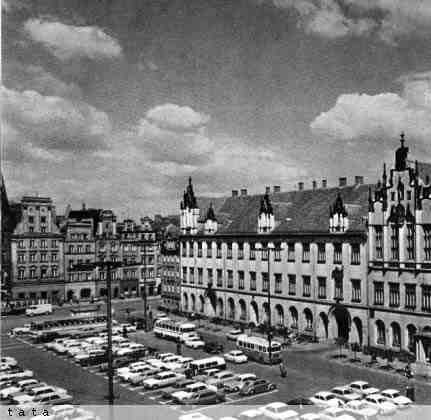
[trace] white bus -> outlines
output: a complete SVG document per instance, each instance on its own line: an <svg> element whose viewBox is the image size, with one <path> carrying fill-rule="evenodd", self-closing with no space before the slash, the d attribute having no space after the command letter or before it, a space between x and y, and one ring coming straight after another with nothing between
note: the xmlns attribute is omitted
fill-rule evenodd
<svg viewBox="0 0 431 420"><path fill-rule="evenodd" d="M224 358L217 356L196 360L190 363L190 367L194 373L194 374L198 374L203 372L209 369L215 369L224 370L226 367L226 362Z"/></svg>
<svg viewBox="0 0 431 420"><path fill-rule="evenodd" d="M32 316L39 315L50 314L54 311L53 310L52 304L36 304L38 305L33 305L27 308L25 312L27 316Z"/></svg>
<svg viewBox="0 0 431 420"><path fill-rule="evenodd" d="M196 326L192 323L186 323L178 322L168 319L160 319L155 321L153 329L156 336L158 337L175 340L176 341L181 340L182 342L185 335L196 331Z"/></svg>
<svg viewBox="0 0 431 420"><path fill-rule="evenodd" d="M254 336L250 336L243 334L238 336L236 344L237 344L237 348L242 350L250 359L263 363L279 363L281 360L281 344L276 341L271 341L271 362L269 359L269 343L267 339L260 337Z"/></svg>

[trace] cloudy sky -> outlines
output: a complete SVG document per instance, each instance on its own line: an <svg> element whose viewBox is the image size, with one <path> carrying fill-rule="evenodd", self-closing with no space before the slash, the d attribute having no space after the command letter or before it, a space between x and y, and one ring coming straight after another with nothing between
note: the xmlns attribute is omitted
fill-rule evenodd
<svg viewBox="0 0 431 420"><path fill-rule="evenodd" d="M402 130L414 157L431 160L431 0L27 0L2 0L3 37L2 96L3 109L2 146L3 169L9 197L18 198L26 192L52 196L61 214L66 204L113 208L120 216L176 212L187 177L192 176L199 195L215 195L246 187L253 192L263 192L265 185L281 185L283 190L293 189L298 180L310 186L313 179L327 178L332 186L340 176L364 175L369 182L374 182L385 159L390 164Z"/></svg>

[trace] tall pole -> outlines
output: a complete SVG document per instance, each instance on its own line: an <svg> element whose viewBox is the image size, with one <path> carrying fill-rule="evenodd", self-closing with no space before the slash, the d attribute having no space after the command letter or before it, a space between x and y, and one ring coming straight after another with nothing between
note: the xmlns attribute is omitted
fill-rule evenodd
<svg viewBox="0 0 431 420"><path fill-rule="evenodd" d="M143 292L144 312L144 331L146 332L148 331L147 312L147 297L146 282L147 270L147 266L146 262L147 254L146 242L144 242L144 279Z"/></svg>
<svg viewBox="0 0 431 420"><path fill-rule="evenodd" d="M268 333L269 355L269 361L271 365L272 363L272 335L271 328L272 330L271 323L271 292L270 271L270 249L271 248L267 247L268 269L268 289L267 293L268 307Z"/></svg>
<svg viewBox="0 0 431 420"><path fill-rule="evenodd" d="M108 341L108 347L107 351L108 361L108 397L109 405L114 405L114 393L113 370L113 364L112 341L112 300L111 281L111 265L108 261L106 265L107 269L107 319Z"/></svg>

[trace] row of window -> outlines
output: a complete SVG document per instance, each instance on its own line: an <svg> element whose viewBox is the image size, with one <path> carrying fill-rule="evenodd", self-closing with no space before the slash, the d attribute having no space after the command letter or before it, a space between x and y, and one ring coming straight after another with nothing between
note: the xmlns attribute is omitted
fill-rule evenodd
<svg viewBox="0 0 431 420"><path fill-rule="evenodd" d="M69 245L68 248L68 253L70 254L74 254L74 253L78 254L83 253L90 253L94 252L94 249L92 249L91 245L88 244L84 246L82 245Z"/></svg>
<svg viewBox="0 0 431 420"><path fill-rule="evenodd" d="M71 233L69 236L70 239L73 240L82 240L84 241L89 239L89 234L85 233Z"/></svg>
<svg viewBox="0 0 431 420"><path fill-rule="evenodd" d="M42 239L38 241L34 239L30 239L29 242L28 247L31 249L41 248L44 249L48 248L48 244L52 248L58 248L58 242L57 240L53 240L49 241L45 239ZM18 241L18 248L21 249L25 249L26 247L26 241L23 239L19 240Z"/></svg>
<svg viewBox="0 0 431 420"><path fill-rule="evenodd" d="M38 257L38 253L34 252L30 252L28 256L28 261L31 262L46 262L50 261L54 262L58 261L58 253L54 252L53 253L41 252L40 251L39 258ZM17 255L17 259L18 263L23 263L27 262L27 257L26 253L18 253Z"/></svg>
<svg viewBox="0 0 431 420"><path fill-rule="evenodd" d="M28 270L28 277L31 279L44 278L53 277L57 277L58 275L58 267L56 266L46 267L48 266L43 266L38 269L37 267L30 267ZM27 270L25 268L21 267L19 268L18 269L18 279L22 280L26 278L26 274Z"/></svg>
<svg viewBox="0 0 431 420"><path fill-rule="evenodd" d="M33 215L29 215L28 218L28 223L30 224L34 224L35 222L35 217ZM43 216L40 216L40 223L43 224L47 222L47 218L44 214Z"/></svg>
<svg viewBox="0 0 431 420"><path fill-rule="evenodd" d="M416 284L404 284L404 307L407 309L416 309L417 304L416 299ZM401 285L398 283L390 282L388 290L389 294L389 298L388 303L390 307L401 307ZM422 285L421 290L421 310L427 312L431 312L431 286ZM380 306L385 304L385 291L384 282L376 281L374 284L374 305L378 305Z"/></svg>
<svg viewBox="0 0 431 420"><path fill-rule="evenodd" d="M359 265L361 261L361 253L360 244L351 244L351 265ZM317 264L325 264L327 261L327 252L325 243L317 243ZM341 264L343 251L342 247L342 243L336 243L332 245L334 246L333 261L334 264ZM261 254L261 260L268 260L268 249L258 250L251 248L248 255L248 260L255 260L258 253ZM295 262L297 258L296 254L295 243L287 243L287 262ZM311 254L310 250L311 244L307 242L302 244L302 262L309 263ZM188 242L183 243L182 254L183 257L194 257L194 246L190 247ZM283 248L277 246L273 249L274 261L281 261ZM239 244L236 258L240 260L245 258L245 256L243 244ZM216 243L216 258L222 258L222 243ZM232 259L233 255L232 248L232 244L227 244L227 248L226 259ZM197 257L203 257L202 242L197 242ZM212 246L208 246L206 254L206 258L212 258L213 254ZM187 247L189 251L187 256Z"/></svg>
<svg viewBox="0 0 431 420"><path fill-rule="evenodd" d="M390 259L396 261L400 260L400 226L396 225L392 225L389 227L390 243ZM407 224L406 227L407 234L406 239L406 251L405 258L410 261L414 261L416 258L416 249L415 226L412 224ZM383 248L384 249L383 226L375 226L374 230L375 236L375 258L380 261L384 256ZM425 261L431 261L431 225L423 225L423 243L424 257Z"/></svg>

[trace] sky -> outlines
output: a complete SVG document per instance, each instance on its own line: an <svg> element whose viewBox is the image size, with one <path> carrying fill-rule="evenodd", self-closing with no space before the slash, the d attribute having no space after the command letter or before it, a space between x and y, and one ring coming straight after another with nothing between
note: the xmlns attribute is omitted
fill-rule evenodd
<svg viewBox="0 0 431 420"><path fill-rule="evenodd" d="M377 182L384 161L390 165L403 130L413 159L431 161L431 0L27 0L2 0L2 167L9 199L18 199L26 193L52 197L60 214L68 203L77 209L84 201L88 207L111 208L121 217L178 213L179 204L188 176L192 176L197 195L227 195L233 189L248 188L249 193L262 193L266 186L280 185L283 191L295 189L300 180L310 189L313 180L328 179L329 186L337 184L338 177L362 175L368 183Z"/></svg>

